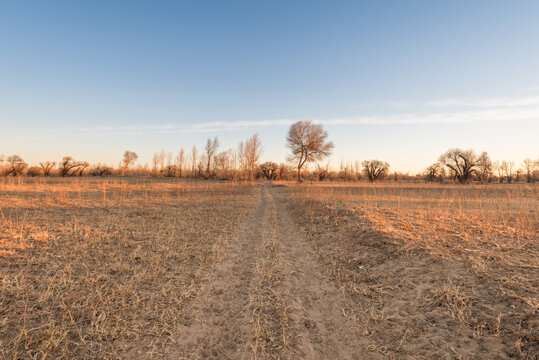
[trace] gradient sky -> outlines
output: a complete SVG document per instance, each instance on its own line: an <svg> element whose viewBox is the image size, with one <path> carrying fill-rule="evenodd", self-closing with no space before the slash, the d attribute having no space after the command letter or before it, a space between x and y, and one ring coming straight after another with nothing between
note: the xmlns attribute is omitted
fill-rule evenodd
<svg viewBox="0 0 539 360"><path fill-rule="evenodd" d="M525 157L539 158L539 1L287 1L37 1L1 0L0 5L0 155L20 154L30 164L70 155L79 160L117 164L126 149L138 152L141 164L149 161L155 150L178 151L180 147L202 146L208 137L218 135L224 151L258 131L265 148L263 160L284 161L286 131L292 121L308 119L323 122L336 146L330 164L337 167L341 160L386 159L396 171L420 171L451 146L489 152L493 160L513 160L519 165Z"/></svg>

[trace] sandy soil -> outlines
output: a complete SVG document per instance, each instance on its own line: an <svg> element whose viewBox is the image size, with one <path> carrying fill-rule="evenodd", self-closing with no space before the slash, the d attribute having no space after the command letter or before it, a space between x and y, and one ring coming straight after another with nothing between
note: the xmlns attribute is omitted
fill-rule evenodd
<svg viewBox="0 0 539 360"><path fill-rule="evenodd" d="M260 198L257 206L216 268L201 296L194 301L184 314L175 345L170 348L169 359L198 359L202 358L221 359L267 358L272 359L350 359L377 358L379 354L367 352L368 341L362 334L362 326L347 314L347 306L342 294L311 254L310 248L290 220L282 202L269 183L260 188Z"/></svg>

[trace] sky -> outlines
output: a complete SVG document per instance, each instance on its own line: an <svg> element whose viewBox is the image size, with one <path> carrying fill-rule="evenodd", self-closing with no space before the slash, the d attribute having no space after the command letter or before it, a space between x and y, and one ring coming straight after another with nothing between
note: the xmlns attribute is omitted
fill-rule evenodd
<svg viewBox="0 0 539 360"><path fill-rule="evenodd" d="M168 1L82 1L0 0L0 155L18 154L29 164L71 156L79 160L117 165L126 149L139 153L139 164L149 162L155 151L202 148L208 137L219 136L222 150L236 147L239 142L258 132L265 150L261 160L286 161L286 132L293 121L310 120L323 124L335 146L329 165L337 168L341 161L378 159L390 162L392 171L417 172L434 162L447 149L457 147L488 152L493 160L511 160L519 164L526 158L539 158L539 1L456 0L452 1Z"/></svg>

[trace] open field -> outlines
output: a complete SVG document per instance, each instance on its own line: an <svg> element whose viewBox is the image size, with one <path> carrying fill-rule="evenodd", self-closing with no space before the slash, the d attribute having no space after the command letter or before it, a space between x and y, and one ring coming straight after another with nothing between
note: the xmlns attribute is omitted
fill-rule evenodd
<svg viewBox="0 0 539 360"><path fill-rule="evenodd" d="M539 237L539 187L523 185L464 186L416 184L390 184L221 182L133 178L5 179L0 179L0 358L127 359L257 359L511 358L536 359L539 353Z"/></svg>
<svg viewBox="0 0 539 360"><path fill-rule="evenodd" d="M364 327L364 333L371 341L371 346L390 357L481 358L536 358L539 353L539 234L539 191L537 186L470 186L415 184L336 184L289 186L288 207L314 250L315 254L325 265L337 285L346 294L351 312Z"/></svg>

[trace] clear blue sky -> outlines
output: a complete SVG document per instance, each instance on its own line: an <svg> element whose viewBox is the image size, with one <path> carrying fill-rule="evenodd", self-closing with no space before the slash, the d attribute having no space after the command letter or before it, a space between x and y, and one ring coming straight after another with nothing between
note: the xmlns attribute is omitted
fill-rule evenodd
<svg viewBox="0 0 539 360"><path fill-rule="evenodd" d="M0 155L20 154L29 164L71 155L77 159L117 165L125 149L136 151L144 164L156 150L175 151L197 145L201 148L207 137L218 135L224 151L258 131L265 147L264 160L283 161L286 155L285 140L288 125L295 120L313 119L324 124L336 146L330 163L336 167L341 160L362 160L376 158L389 161L395 171L418 171L436 160L449 147L460 147L489 152L494 160L512 160L519 163L526 157L539 158L539 1L205 1L36 1L0 0Z"/></svg>

